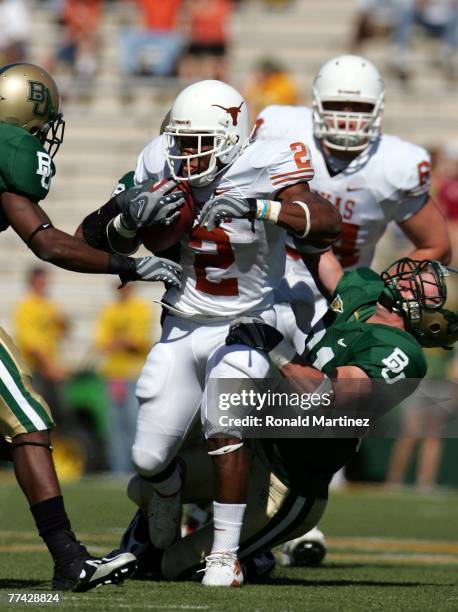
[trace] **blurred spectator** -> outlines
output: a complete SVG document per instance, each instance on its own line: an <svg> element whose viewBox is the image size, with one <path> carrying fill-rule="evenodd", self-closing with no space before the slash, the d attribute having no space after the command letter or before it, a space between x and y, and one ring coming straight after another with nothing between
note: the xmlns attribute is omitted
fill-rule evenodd
<svg viewBox="0 0 458 612"><path fill-rule="evenodd" d="M375 37L385 37L391 34L399 19L399 6L404 0L358 0L357 7L357 16L351 43L351 50L355 53L359 53L364 42Z"/></svg>
<svg viewBox="0 0 458 612"><path fill-rule="evenodd" d="M180 64L180 77L187 79L212 79L227 80L227 73L226 58L229 36L228 31L233 8L232 0L188 0L186 6L186 17L189 24L189 46Z"/></svg>
<svg viewBox="0 0 458 612"><path fill-rule="evenodd" d="M124 73L130 75L151 75L165 77L171 76L175 74L177 63L184 45L182 36L178 30L182 0L127 0L128 4L135 7L140 24L139 27L125 27L121 33L121 67Z"/></svg>
<svg viewBox="0 0 458 612"><path fill-rule="evenodd" d="M60 351L61 342L67 333L69 328L68 320L55 303L48 298L49 280L49 273L45 268L34 267L28 272L27 281L27 294L15 307L14 316L15 330L18 347L24 356L31 369L35 389L42 395L49 405L57 424L61 425L64 417L64 405L61 395L61 384L65 379L67 374L62 362Z"/></svg>
<svg viewBox="0 0 458 612"><path fill-rule="evenodd" d="M263 0L264 5L270 10L284 10L290 8L292 1L290 0Z"/></svg>
<svg viewBox="0 0 458 612"><path fill-rule="evenodd" d="M27 53L26 45L30 23L28 7L23 0L0 0L0 65L25 61Z"/></svg>
<svg viewBox="0 0 458 612"><path fill-rule="evenodd" d="M262 109L271 104L288 105L295 105L299 103L299 98L298 89L293 79L283 67L276 60L270 59L264 59L259 62L244 93L253 119L257 116Z"/></svg>
<svg viewBox="0 0 458 612"><path fill-rule="evenodd" d="M447 218L454 223L458 223L458 140L446 146L443 152L443 172L437 195L438 201Z"/></svg>
<svg viewBox="0 0 458 612"><path fill-rule="evenodd" d="M425 350L428 366L427 378L422 382L418 392L403 404L403 419L401 435L393 445L386 481L389 485L399 486L403 484L415 449L418 443L418 453L415 485L424 490L428 490L436 484L441 460L443 444L442 439L447 421L453 412L453 407L456 403L453 384L447 384L447 380L453 360L453 351L447 351L440 348Z"/></svg>
<svg viewBox="0 0 458 612"><path fill-rule="evenodd" d="M130 284L117 291L115 301L108 305L99 313L95 336L96 347L105 355L100 370L106 380L108 405L108 451L110 467L113 472L127 472L131 470L131 450L134 439L138 406L135 394L136 382L152 343L151 339L152 311L148 303L132 295L134 285Z"/></svg>
<svg viewBox="0 0 458 612"><path fill-rule="evenodd" d="M403 79L408 78L410 69L409 53L414 25L419 26L431 38L440 39L442 44L440 51L439 61L443 68L447 77L452 79L456 77L455 61L458 44L458 0L401 0L399 4L399 12L397 24L393 33L393 39L396 49L393 59L393 65Z"/></svg>
<svg viewBox="0 0 458 612"><path fill-rule="evenodd" d="M58 21L62 28L61 41L56 54L49 62L48 67L51 72L55 72L58 64L63 64L71 68L77 76L88 79L92 78L95 74L98 66L99 44L99 29L103 6L103 0L60 0Z"/></svg>

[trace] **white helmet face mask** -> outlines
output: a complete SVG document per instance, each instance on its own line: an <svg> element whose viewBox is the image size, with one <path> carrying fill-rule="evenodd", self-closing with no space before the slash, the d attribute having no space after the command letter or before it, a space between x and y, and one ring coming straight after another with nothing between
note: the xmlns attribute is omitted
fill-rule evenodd
<svg viewBox="0 0 458 612"><path fill-rule="evenodd" d="M172 177L179 181L187 181L192 186L198 187L208 185L229 165L233 163L240 153L249 136L248 110L245 101L239 92L223 82L214 80L206 80L191 85L183 90L176 99L171 109L169 122L164 131L166 139L165 155ZM186 139L185 143L192 143L192 153L183 153L180 147L180 139Z"/></svg>
<svg viewBox="0 0 458 612"><path fill-rule="evenodd" d="M378 137L380 133L385 90L382 78L376 67L369 61L362 57L353 55L343 55L330 60L320 69L313 83L313 109L314 135L329 147L336 150L360 152ZM336 103L340 105L369 104L373 109L367 112L326 109L327 103Z"/></svg>

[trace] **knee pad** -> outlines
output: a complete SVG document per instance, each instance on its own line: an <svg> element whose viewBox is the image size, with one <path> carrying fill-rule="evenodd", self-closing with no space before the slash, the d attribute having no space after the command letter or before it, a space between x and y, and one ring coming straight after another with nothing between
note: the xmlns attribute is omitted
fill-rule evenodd
<svg viewBox="0 0 458 612"><path fill-rule="evenodd" d="M167 466L170 460L165 448L163 453L157 450L147 449L134 444L132 451L132 461L136 470L140 476L143 476L147 478L157 475Z"/></svg>

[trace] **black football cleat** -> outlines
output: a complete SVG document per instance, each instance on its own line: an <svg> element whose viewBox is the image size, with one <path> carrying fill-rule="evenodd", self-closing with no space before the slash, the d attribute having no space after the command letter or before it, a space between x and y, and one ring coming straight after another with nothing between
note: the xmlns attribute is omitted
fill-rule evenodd
<svg viewBox="0 0 458 612"><path fill-rule="evenodd" d="M114 584L119 584L129 577L135 572L137 565L135 556L130 553L121 553L118 551L114 551L105 557L100 558L89 556L79 557L65 563L56 564L54 568L54 574L52 584L52 589L58 591L63 591L84 592L103 585Z"/></svg>
<svg viewBox="0 0 458 612"><path fill-rule="evenodd" d="M118 552L128 552L134 555L137 560L137 569L135 573L135 579L149 579L156 580L162 578L161 569L161 562L164 551L156 549L151 543L149 534L148 523L142 512L138 510L122 537Z"/></svg>

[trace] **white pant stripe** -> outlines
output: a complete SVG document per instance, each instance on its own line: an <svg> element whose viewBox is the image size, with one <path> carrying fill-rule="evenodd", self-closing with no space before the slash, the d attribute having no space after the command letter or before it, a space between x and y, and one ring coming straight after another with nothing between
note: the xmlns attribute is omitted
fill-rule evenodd
<svg viewBox="0 0 458 612"><path fill-rule="evenodd" d="M5 365L0 360L0 377L17 403L17 404L38 430L43 430L47 428L46 424L44 422L34 409L27 401L13 379Z"/></svg>
<svg viewBox="0 0 458 612"><path fill-rule="evenodd" d="M250 555L252 551L260 549L266 542L270 541L292 523L297 518L304 506L306 499L305 497L297 497L297 498L290 510L280 522L271 530L262 537L254 542L247 548L243 548L242 552L244 558Z"/></svg>

